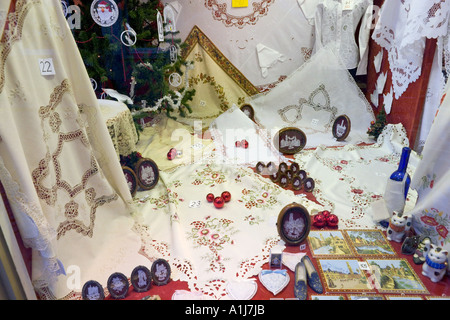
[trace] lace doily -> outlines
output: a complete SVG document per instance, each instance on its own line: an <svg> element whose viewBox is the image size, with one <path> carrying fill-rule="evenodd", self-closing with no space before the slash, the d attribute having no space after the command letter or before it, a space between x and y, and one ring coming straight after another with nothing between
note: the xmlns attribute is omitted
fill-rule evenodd
<svg viewBox="0 0 450 320"><path fill-rule="evenodd" d="M380 12L380 16L372 36L373 40L382 47L387 50L389 63L392 73L393 87L396 100L405 92L409 85L414 82L420 77L422 70L422 62L424 51L426 38L439 38L447 35L448 31L448 20L450 9L450 2L447 0L432 0L428 1L412 0L396 1L398 0L386 0L383 5Z"/></svg>

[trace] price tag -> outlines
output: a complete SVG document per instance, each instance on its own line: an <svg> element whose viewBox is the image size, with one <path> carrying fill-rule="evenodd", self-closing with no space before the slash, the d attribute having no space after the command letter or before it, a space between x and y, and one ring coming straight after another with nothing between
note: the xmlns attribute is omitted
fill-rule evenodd
<svg viewBox="0 0 450 320"><path fill-rule="evenodd" d="M344 12L346 10L353 10L354 4L353 5L354 1L355 0L343 0L342 3L343 8Z"/></svg>
<svg viewBox="0 0 450 320"><path fill-rule="evenodd" d="M42 76L56 75L55 74L55 70L52 58L47 58L45 59L40 59L38 60L40 72Z"/></svg>
<svg viewBox="0 0 450 320"><path fill-rule="evenodd" d="M199 200L191 200L189 206L189 208L199 208L201 204L201 201Z"/></svg>
<svg viewBox="0 0 450 320"><path fill-rule="evenodd" d="M248 0L232 0L232 7L248 7Z"/></svg>
<svg viewBox="0 0 450 320"><path fill-rule="evenodd" d="M362 270L370 271L370 267L368 263L364 261L358 261L359 268Z"/></svg>

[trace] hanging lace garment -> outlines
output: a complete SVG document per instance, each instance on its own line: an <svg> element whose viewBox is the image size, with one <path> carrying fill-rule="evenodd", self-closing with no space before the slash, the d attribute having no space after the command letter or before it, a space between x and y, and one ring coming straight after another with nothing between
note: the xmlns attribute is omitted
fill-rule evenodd
<svg viewBox="0 0 450 320"><path fill-rule="evenodd" d="M105 123L82 60L68 25L64 18L60 0L15 0L14 11L8 13L8 19L0 46L0 178L11 206L12 212L24 244L32 250L31 280L41 298L62 298L74 291L79 291L86 280L96 279L105 286L109 274L118 271L130 274L136 263L143 263L138 253L140 242L138 237L131 229L133 225L130 213L131 196ZM43 76L40 71L40 59L52 58L54 74L50 76Z"/></svg>
<svg viewBox="0 0 450 320"><path fill-rule="evenodd" d="M409 85L417 80L421 74L422 70L422 63L426 38L438 38L446 36L448 32L448 21L450 5L450 1L446 0L431 0L427 1L419 0L406 0L402 1L392 0L386 0L383 5L380 12L380 16L372 36L373 40L387 51L390 68L392 73L393 87L395 98L397 99L405 92Z"/></svg>
<svg viewBox="0 0 450 320"><path fill-rule="evenodd" d="M315 1L306 1L299 3L308 20L313 22L315 29L315 35L314 52L332 42L336 42L340 58L342 59L347 69L353 69L357 68L357 74L367 74L368 48L368 43L370 36L370 29L372 17L372 0L353 0L349 1L339 0L323 0L318 3ZM358 33L358 40L354 39ZM311 18L314 11L314 19Z"/></svg>

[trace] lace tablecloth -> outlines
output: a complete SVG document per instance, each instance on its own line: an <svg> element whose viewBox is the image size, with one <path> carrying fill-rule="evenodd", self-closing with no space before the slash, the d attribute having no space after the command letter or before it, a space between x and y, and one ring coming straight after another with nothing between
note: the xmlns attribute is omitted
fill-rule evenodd
<svg viewBox="0 0 450 320"><path fill-rule="evenodd" d="M124 103L112 100L99 99L100 110L105 121L117 154L126 156L132 152L135 151L138 140L138 136L130 110Z"/></svg>

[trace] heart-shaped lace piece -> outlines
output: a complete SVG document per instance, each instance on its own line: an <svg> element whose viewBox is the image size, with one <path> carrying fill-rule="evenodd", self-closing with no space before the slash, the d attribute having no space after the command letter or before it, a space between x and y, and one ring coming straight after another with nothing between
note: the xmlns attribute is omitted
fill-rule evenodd
<svg viewBox="0 0 450 320"><path fill-rule="evenodd" d="M227 283L227 285L226 289L229 296L231 298L234 300L250 300L253 298L257 291L258 287L256 281L250 280L246 281L231 281Z"/></svg>
<svg viewBox="0 0 450 320"><path fill-rule="evenodd" d="M286 270L262 270L259 274L259 279L264 286L264 287L275 295L279 293L289 284L290 278Z"/></svg>

